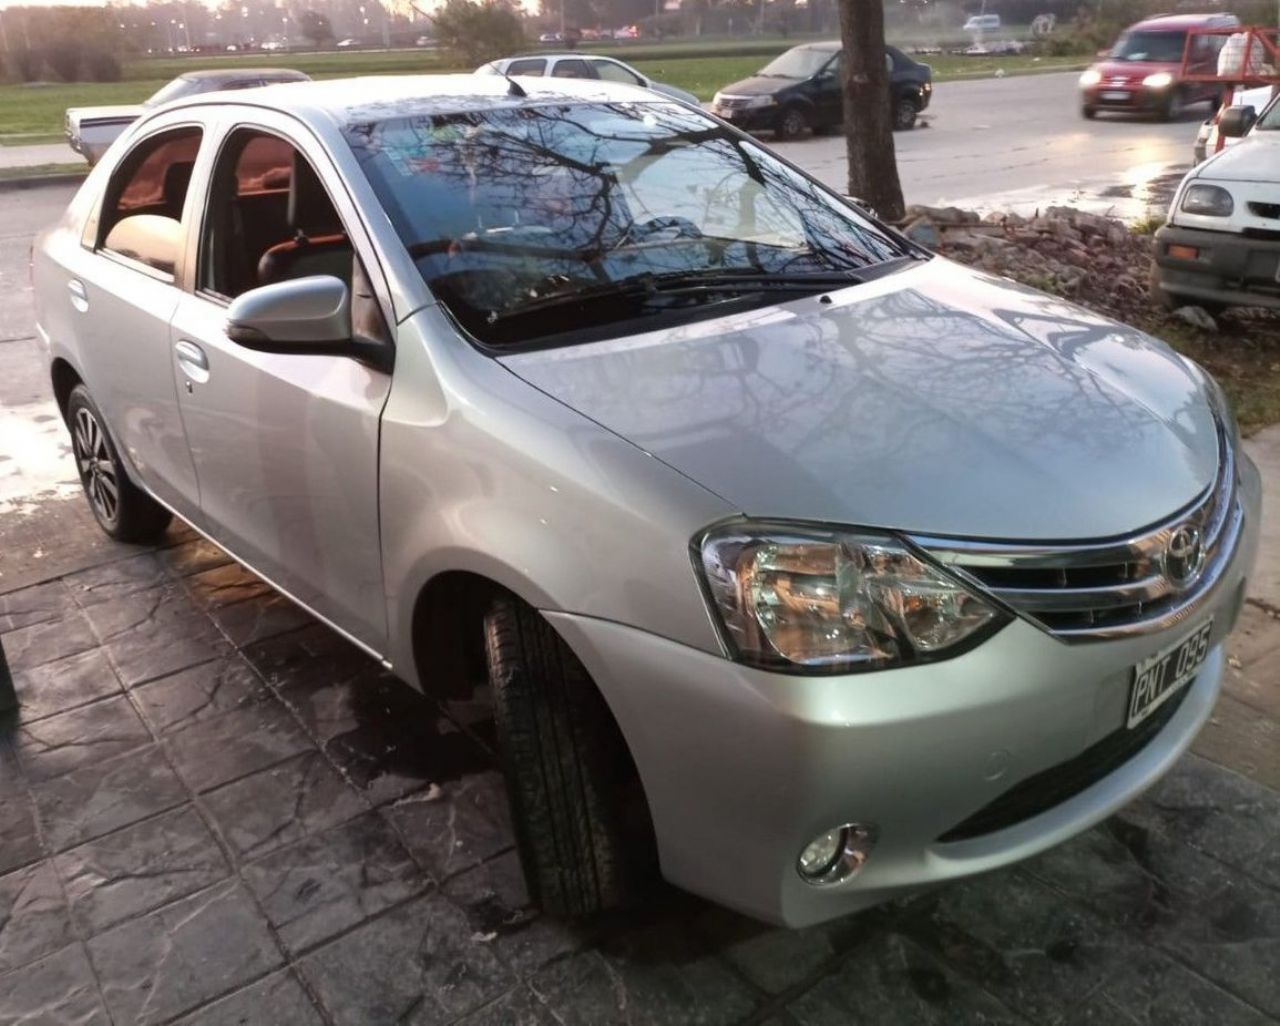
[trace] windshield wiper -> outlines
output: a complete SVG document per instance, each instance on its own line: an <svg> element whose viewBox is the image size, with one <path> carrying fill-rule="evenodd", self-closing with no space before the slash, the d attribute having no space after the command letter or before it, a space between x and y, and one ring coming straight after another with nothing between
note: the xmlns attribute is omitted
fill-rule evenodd
<svg viewBox="0 0 1280 1026"><path fill-rule="evenodd" d="M748 294L767 291L815 293L862 283L865 279L855 272L815 273L770 273L755 271L725 272L673 272L661 274L642 274L614 282L606 282L558 291L530 300L504 312L491 314L489 318L490 323L547 309L605 298L624 298L691 295L733 292Z"/></svg>

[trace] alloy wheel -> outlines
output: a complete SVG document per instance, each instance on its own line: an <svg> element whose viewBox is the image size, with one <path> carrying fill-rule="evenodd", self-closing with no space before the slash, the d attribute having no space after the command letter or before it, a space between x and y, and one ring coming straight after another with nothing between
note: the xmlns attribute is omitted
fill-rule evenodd
<svg viewBox="0 0 1280 1026"><path fill-rule="evenodd" d="M93 413L85 407L76 410L74 427L72 432L74 453L82 484L98 518L106 525L114 526L119 514L119 477L117 467L108 447L105 434Z"/></svg>

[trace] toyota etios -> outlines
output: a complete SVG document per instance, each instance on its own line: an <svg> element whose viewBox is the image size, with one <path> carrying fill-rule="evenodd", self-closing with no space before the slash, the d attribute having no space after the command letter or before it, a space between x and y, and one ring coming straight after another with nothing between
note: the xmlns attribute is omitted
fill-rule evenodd
<svg viewBox="0 0 1280 1026"><path fill-rule="evenodd" d="M583 914L627 900L657 867L673 883L758 917L799 926L1026 857L1099 821L1168 770L1211 713L1255 550L1260 488L1220 389L1200 368L1146 335L1049 296L931 257L743 134L695 109L614 83L460 76L310 83L192 99L146 114L107 156L33 255L39 326L86 492L102 528L117 539L147 539L176 513L415 686L450 695L489 680L522 860L533 896L554 913Z"/></svg>

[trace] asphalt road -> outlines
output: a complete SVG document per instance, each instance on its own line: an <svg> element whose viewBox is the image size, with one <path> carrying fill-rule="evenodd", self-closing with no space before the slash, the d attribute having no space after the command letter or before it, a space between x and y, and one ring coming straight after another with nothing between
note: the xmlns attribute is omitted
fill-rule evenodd
<svg viewBox="0 0 1280 1026"><path fill-rule="evenodd" d="M1196 132L1208 109L1193 107L1180 122L1168 123L1111 115L1089 122L1080 117L1076 85L1077 72L941 83L927 114L929 127L894 134L899 168L907 203L1005 206L1049 202L1096 202L1143 183L1174 167L1189 165ZM777 146L780 152L842 192L846 186L845 143L840 136L819 136Z"/></svg>

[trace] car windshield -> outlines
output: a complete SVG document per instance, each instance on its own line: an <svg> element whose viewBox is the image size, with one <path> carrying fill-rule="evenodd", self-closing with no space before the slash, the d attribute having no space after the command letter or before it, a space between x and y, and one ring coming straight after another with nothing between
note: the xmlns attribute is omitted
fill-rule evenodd
<svg viewBox="0 0 1280 1026"><path fill-rule="evenodd" d="M1137 31L1122 36L1109 55L1114 59L1135 62L1166 63L1176 63L1182 60L1186 43L1186 36L1185 32L1163 31Z"/></svg>
<svg viewBox="0 0 1280 1026"><path fill-rule="evenodd" d="M1272 101L1269 106L1265 108L1263 113L1256 125L1256 130L1276 130L1280 131L1280 97Z"/></svg>
<svg viewBox="0 0 1280 1026"><path fill-rule="evenodd" d="M162 104L200 91L200 84L198 80L178 77L168 83L142 103L144 107L154 107Z"/></svg>
<svg viewBox="0 0 1280 1026"><path fill-rule="evenodd" d="M880 265L884 274L912 251L827 190L696 110L655 101L605 104L554 104L394 119L348 126L347 138L395 228L436 296L470 334L484 344L508 347L563 334L565 341L625 333L624 321L687 320L713 315L727 302L761 305L777 301L778 289L825 289L857 280L859 270Z"/></svg>
<svg viewBox="0 0 1280 1026"><path fill-rule="evenodd" d="M758 72L760 77L775 77L793 79L808 79L821 70L833 58L834 50L803 46L794 48L783 53Z"/></svg>

